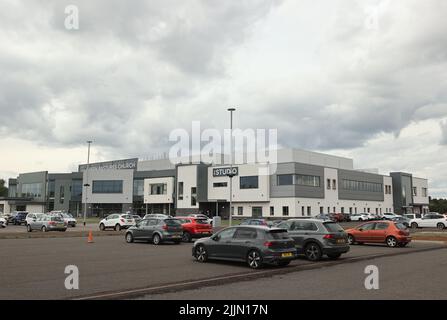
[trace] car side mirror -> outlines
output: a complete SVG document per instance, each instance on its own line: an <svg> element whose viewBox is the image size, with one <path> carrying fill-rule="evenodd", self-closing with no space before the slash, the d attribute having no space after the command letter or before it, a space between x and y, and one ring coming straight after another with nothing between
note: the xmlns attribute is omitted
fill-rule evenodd
<svg viewBox="0 0 447 320"><path fill-rule="evenodd" d="M219 241L220 240L220 236L218 235L216 235L212 237L212 240L215 241Z"/></svg>
<svg viewBox="0 0 447 320"><path fill-rule="evenodd" d="M363 228L360 228L357 230L362 231L363 231Z"/></svg>

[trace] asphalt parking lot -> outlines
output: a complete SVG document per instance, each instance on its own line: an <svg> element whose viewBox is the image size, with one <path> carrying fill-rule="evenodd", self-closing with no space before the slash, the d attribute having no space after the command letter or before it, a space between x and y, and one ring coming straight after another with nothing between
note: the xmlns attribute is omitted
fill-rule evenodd
<svg viewBox="0 0 447 320"><path fill-rule="evenodd" d="M252 277L270 276L299 268L324 268L321 272L331 272L334 262L324 261L312 264L303 258L296 260L287 268L267 268L261 271L250 270L243 264L235 263L213 262L202 264L195 261L191 255L191 244L167 244L156 246L146 243L127 244L121 236L112 237L95 237L95 242L89 244L85 238L75 237L64 238L4 239L0 240L0 250L2 257L0 264L0 299L55 299L80 297L97 298L126 297L130 294L147 292L147 287L156 293L172 286L171 289L180 283L185 284L187 289L219 282L224 283L238 281ZM357 259L372 259L379 255L400 254L393 257L396 264L400 264L401 253L413 254L419 250L436 249L437 253L445 255L445 244L430 242L414 242L405 248L389 248L383 245L352 246L352 250L335 264L352 264ZM64 286L65 277L64 270L67 265L77 265L80 273L80 290L66 290ZM332 275L337 278L337 272Z"/></svg>

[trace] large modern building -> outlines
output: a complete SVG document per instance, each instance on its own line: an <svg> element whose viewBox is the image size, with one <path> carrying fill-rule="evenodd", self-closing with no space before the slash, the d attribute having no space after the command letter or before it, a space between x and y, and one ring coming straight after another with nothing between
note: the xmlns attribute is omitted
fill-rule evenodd
<svg viewBox="0 0 447 320"><path fill-rule="evenodd" d="M232 211L234 217L268 217L275 218L313 216L323 213L347 213L428 212L428 183L426 179L417 178L408 173L394 172L389 175L382 175L375 172L354 169L353 159L295 149L278 150L276 163L236 163L231 171L233 178L229 177L230 166L227 158L219 154L206 164L198 157L172 163L169 159L149 160L128 159L97 163L79 165L78 172L64 173L35 172L21 174L15 179L9 179L9 197L0 199L0 211L25 210L31 212L42 212L54 210L64 210L76 215L82 214L86 209L88 216L102 216L113 212L158 213L180 214L204 212L225 217L229 215L230 185L232 180Z"/></svg>

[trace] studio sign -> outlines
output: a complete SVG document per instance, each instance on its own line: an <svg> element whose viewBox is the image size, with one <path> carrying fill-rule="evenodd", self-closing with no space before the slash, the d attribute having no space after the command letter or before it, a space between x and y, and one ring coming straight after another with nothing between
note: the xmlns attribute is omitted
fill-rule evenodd
<svg viewBox="0 0 447 320"><path fill-rule="evenodd" d="M236 176L238 175L238 168L236 167L230 168L232 167L228 167L226 168L217 168L213 169L213 175L214 177L227 176L231 175Z"/></svg>

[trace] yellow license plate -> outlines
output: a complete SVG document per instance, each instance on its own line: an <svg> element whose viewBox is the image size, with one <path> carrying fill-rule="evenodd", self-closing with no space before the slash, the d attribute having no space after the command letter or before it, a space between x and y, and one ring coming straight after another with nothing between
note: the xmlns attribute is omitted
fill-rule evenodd
<svg viewBox="0 0 447 320"><path fill-rule="evenodd" d="M288 257L292 257L293 255L294 254L290 252L288 253L282 253L281 257L282 256L284 258Z"/></svg>
<svg viewBox="0 0 447 320"><path fill-rule="evenodd" d="M346 242L346 240L344 239L338 239L336 242L336 243L341 244L347 243Z"/></svg>

